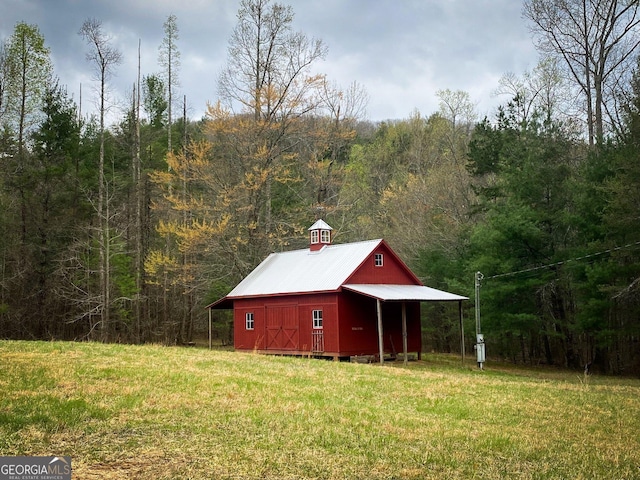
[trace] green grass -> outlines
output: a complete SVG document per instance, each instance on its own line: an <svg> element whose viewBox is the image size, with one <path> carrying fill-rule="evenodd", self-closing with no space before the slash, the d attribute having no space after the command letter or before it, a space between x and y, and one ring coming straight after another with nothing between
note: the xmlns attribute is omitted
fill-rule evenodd
<svg viewBox="0 0 640 480"><path fill-rule="evenodd" d="M586 379L581 375L553 370L519 369L490 364L483 373L450 357L428 356L425 362L380 366L191 349L75 343L0 342L0 455L71 455L75 479L121 478L178 479L462 479L640 479L640 380L592 376Z"/></svg>

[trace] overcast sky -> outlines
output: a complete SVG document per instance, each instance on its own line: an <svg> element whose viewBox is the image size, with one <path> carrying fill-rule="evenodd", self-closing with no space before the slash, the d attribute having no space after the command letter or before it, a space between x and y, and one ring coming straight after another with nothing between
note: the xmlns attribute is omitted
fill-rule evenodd
<svg viewBox="0 0 640 480"><path fill-rule="evenodd" d="M354 81L364 87L370 98L367 109L367 118L372 121L407 118L417 109L424 117L438 110L437 90L445 89L466 91L477 104L479 116L492 115L497 105L508 100L492 95L501 76L509 71L519 75L534 68L538 58L525 22L521 15L522 2L518 0L278 0L293 7L295 15L293 27L311 37L322 39L328 48L327 59L316 65L316 70L345 88ZM123 53L123 62L115 70L116 75L111 81L113 93L123 104L137 78L137 42L141 39L142 75L159 73L158 49L164 35L163 25L170 13L176 15L179 32L178 49L181 55L179 96L187 95L190 119L200 119L208 103L217 101L217 78L227 58L228 39L236 23L239 0L0 0L0 39L6 39L19 21L37 25L51 51L55 72L76 101L82 83L83 111L92 109L95 83L91 65L86 61L87 45L77 33L85 19L94 18L102 22L104 30L113 37L113 45Z"/></svg>

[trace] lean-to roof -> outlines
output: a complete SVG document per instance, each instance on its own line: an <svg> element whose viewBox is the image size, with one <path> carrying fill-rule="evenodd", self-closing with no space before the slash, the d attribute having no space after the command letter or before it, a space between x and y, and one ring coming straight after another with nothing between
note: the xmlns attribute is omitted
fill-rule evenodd
<svg viewBox="0 0 640 480"><path fill-rule="evenodd" d="M345 284L344 289L351 291L384 301L456 301L467 300L467 297L462 296L425 286L417 285L374 284Z"/></svg>

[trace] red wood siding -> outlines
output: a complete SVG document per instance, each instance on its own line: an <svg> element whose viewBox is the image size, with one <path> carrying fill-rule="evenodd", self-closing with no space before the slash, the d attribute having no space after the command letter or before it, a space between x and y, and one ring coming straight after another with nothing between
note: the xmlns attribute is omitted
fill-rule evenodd
<svg viewBox="0 0 640 480"><path fill-rule="evenodd" d="M355 293L345 292L340 298L340 352L345 355L377 355L379 351L376 300ZM399 353L403 351L402 336L402 303L390 302L382 304L384 349L386 353ZM408 342L408 352L421 352L421 337L420 306L419 302L407 302L406 307Z"/></svg>
<svg viewBox="0 0 640 480"><path fill-rule="evenodd" d="M340 298L339 306L341 323L340 324L340 351L344 356L361 355L372 355L378 353L378 341L376 307L375 300L355 293L345 292Z"/></svg>
<svg viewBox="0 0 640 480"><path fill-rule="evenodd" d="M378 355L378 336L376 300L365 296L350 292L300 295L235 300L234 317L234 343L237 350L252 350L293 354L318 353L334 356ZM386 353L402 353L402 326L401 303L382 303L384 349ZM407 303L408 352L417 352L421 350L420 306L417 302ZM324 352L313 351L313 310L323 310L323 326L322 330ZM246 330L245 315L249 312L254 314L254 330Z"/></svg>
<svg viewBox="0 0 640 480"><path fill-rule="evenodd" d="M338 349L338 319L337 294L326 294L296 295L235 300L234 311L234 345L237 350L254 350L300 353L311 352L313 347L312 335L313 325L313 310L323 310L323 324L324 350L328 353L335 353ZM246 330L245 315L248 311L254 313L254 330Z"/></svg>
<svg viewBox="0 0 640 480"><path fill-rule="evenodd" d="M245 350L264 349L265 341L265 312L264 305L257 299L235 300L234 309L234 345L236 349ZM245 319L245 315L250 312L254 314L254 330L246 330Z"/></svg>
<svg viewBox="0 0 640 480"><path fill-rule="evenodd" d="M338 352L339 342L338 327L339 323L337 303L337 294L327 294L325 295L312 295L300 296L299 305L299 314L301 321L301 335L305 340L302 342L304 351L311 351L313 347L312 337L313 325L313 310L322 310L323 314L323 327L324 349L325 353Z"/></svg>
<svg viewBox="0 0 640 480"><path fill-rule="evenodd" d="M384 243L381 243L379 247L375 250L351 276L345 283L360 284L419 284L419 282L408 269ZM374 263L375 254L383 254L383 266L375 266Z"/></svg>

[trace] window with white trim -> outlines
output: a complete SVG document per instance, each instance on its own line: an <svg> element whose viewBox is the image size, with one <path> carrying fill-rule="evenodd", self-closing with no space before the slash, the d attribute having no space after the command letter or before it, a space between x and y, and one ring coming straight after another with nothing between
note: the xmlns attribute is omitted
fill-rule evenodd
<svg viewBox="0 0 640 480"><path fill-rule="evenodd" d="M321 243L330 243L330 231L328 230L321 230L320 235L321 238L320 239Z"/></svg>
<svg viewBox="0 0 640 480"><path fill-rule="evenodd" d="M311 233L311 242L312 244L316 244L319 243L318 230L312 230Z"/></svg>
<svg viewBox="0 0 640 480"><path fill-rule="evenodd" d="M322 329L323 327L323 311L321 310L313 310L312 314L313 318L313 328L316 329Z"/></svg>
<svg viewBox="0 0 640 480"><path fill-rule="evenodd" d="M245 315L245 322L246 330L254 330L254 313L252 312L247 312Z"/></svg>
<svg viewBox="0 0 640 480"><path fill-rule="evenodd" d="M374 265L377 267L382 267L383 265L383 254L381 253L378 253L374 254Z"/></svg>

